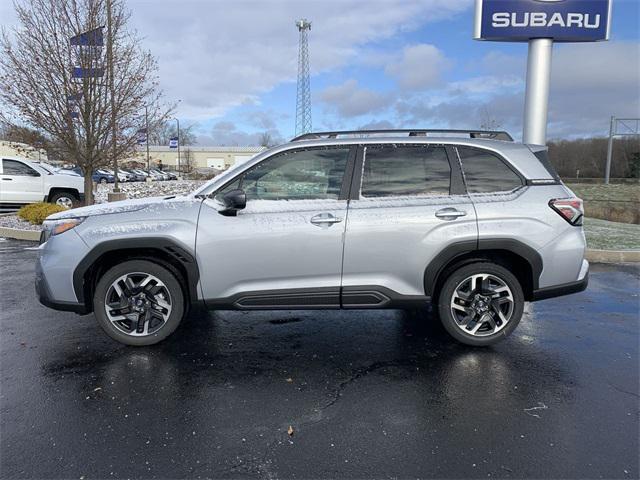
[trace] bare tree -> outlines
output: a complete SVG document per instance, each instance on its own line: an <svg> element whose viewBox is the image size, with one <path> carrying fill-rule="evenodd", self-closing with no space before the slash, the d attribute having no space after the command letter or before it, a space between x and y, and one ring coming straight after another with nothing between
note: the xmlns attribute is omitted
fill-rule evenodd
<svg viewBox="0 0 640 480"><path fill-rule="evenodd" d="M182 152L181 159L181 170L183 174L189 175L192 173L195 167L195 158L191 149L186 147Z"/></svg>
<svg viewBox="0 0 640 480"><path fill-rule="evenodd" d="M154 128L149 133L150 144L168 146L170 138L177 137L177 125L172 121L168 120L160 123ZM182 146L195 145L197 142L195 132L194 134L195 125L193 124L188 126L180 128L180 145Z"/></svg>
<svg viewBox="0 0 640 480"><path fill-rule="evenodd" d="M259 142L260 146L269 148L275 145L273 138L270 132L266 131L261 134L259 138Z"/></svg>
<svg viewBox="0 0 640 480"><path fill-rule="evenodd" d="M126 26L130 16L122 0L112 0L114 113L112 117L110 92L107 86L105 53L99 41L90 40L81 46L71 46L70 38L94 29L99 29L106 24L105 0L15 0L18 24L11 32L3 31L0 40L0 114L5 121L15 125L20 121L46 135L68 162L78 164L84 171L86 203L93 203L91 176L93 170L109 161L113 146L112 123L116 126L116 155L119 160L133 153L136 143L135 133L144 123L144 105L148 107L150 123L156 125L164 121L172 109L162 104L162 93L158 90L157 65L153 56L140 48L140 38ZM74 67L84 75L73 75Z"/></svg>
<svg viewBox="0 0 640 480"><path fill-rule="evenodd" d="M0 123L0 139L8 142L26 144L38 150L48 150L52 148L52 142L38 131L24 126Z"/></svg>

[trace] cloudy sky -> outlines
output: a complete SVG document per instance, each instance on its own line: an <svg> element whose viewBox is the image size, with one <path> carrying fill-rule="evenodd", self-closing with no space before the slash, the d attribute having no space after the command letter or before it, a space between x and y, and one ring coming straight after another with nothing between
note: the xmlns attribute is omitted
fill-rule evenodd
<svg viewBox="0 0 640 480"><path fill-rule="evenodd" d="M489 118L520 138L527 45L472 41L473 0L276 0L128 0L133 24L159 62L161 85L170 100L179 101L178 114L183 124L195 123L200 144L242 145L255 143L261 132L268 131L275 137L286 140L294 134L298 32L293 22L304 16L313 22L310 37L311 80L314 130L353 129L362 127L477 128ZM549 133L550 138L607 135L609 115L640 117L640 0L614 0L611 41L594 44L562 44L554 47ZM0 17L4 26L13 23L10 0L0 0Z"/></svg>

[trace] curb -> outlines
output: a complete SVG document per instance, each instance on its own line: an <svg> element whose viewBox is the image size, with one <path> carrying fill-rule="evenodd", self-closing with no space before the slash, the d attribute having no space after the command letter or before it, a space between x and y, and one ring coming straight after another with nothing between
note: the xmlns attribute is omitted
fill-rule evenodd
<svg viewBox="0 0 640 480"><path fill-rule="evenodd" d="M587 249L585 253L585 257L589 262L596 263L640 263L640 250L609 250ZM36 231L17 229L4 227L0 227L0 237L10 238L20 240L39 241L40 235L40 231Z"/></svg>
<svg viewBox="0 0 640 480"><path fill-rule="evenodd" d="M40 237L40 231L36 231L19 229L4 227L0 227L0 237L10 238L12 239L34 241L39 241Z"/></svg>
<svg viewBox="0 0 640 480"><path fill-rule="evenodd" d="M640 262L640 250L609 250L587 249L585 253L585 257L589 262L598 263L635 263Z"/></svg>

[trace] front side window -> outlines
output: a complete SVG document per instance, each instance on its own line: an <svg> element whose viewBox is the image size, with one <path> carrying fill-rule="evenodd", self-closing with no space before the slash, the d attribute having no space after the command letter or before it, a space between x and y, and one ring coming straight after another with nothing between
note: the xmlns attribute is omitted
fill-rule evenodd
<svg viewBox="0 0 640 480"><path fill-rule="evenodd" d="M349 146L346 148L321 148L283 152L265 160L241 175L240 179L234 180L231 185L222 189L220 193L234 188L240 188L244 190L248 201L255 200L291 200L314 199L337 199L339 198L350 150Z"/></svg>
<svg viewBox="0 0 640 480"><path fill-rule="evenodd" d="M2 160L3 166L3 175L24 176L39 176L38 172L27 165L21 162L13 160L4 159Z"/></svg>
<svg viewBox="0 0 640 480"><path fill-rule="evenodd" d="M361 196L368 197L408 196L421 195L450 195L451 169L444 147L427 145L395 146L382 146L366 147L365 153Z"/></svg>
<svg viewBox="0 0 640 480"><path fill-rule="evenodd" d="M461 162L468 193L483 193L508 192L522 186L522 181L518 175L510 168L497 156L487 151L470 147L457 147Z"/></svg>

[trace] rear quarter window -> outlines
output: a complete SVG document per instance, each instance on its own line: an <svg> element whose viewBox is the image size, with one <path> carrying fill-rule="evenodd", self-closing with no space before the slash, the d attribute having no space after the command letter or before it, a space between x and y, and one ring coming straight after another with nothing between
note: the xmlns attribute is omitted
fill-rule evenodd
<svg viewBox="0 0 640 480"><path fill-rule="evenodd" d="M457 149L461 162L465 181L468 193L482 193L509 192L522 186L523 182L520 176L502 159L491 152L477 148L459 146Z"/></svg>

